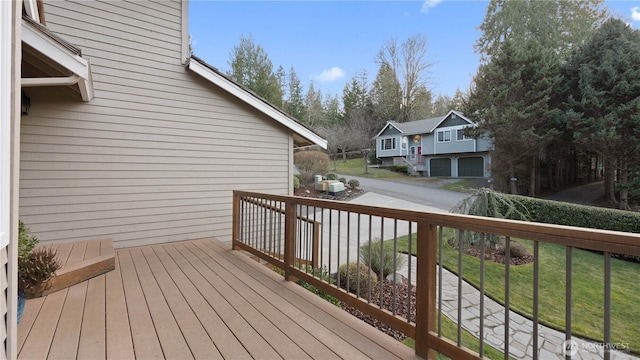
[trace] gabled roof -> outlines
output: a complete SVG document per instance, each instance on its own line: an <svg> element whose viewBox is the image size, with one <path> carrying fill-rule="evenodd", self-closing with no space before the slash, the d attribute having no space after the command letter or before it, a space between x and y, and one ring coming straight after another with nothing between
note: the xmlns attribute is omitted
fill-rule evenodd
<svg viewBox="0 0 640 360"><path fill-rule="evenodd" d="M379 137L388 127L394 127L404 135L412 135L432 133L448 118L453 115L454 115L464 120L473 126L477 125L473 121L465 117L462 113L452 110L444 116L401 123L389 121L375 137Z"/></svg>
<svg viewBox="0 0 640 360"><path fill-rule="evenodd" d="M297 146L319 145L324 149L327 149L327 141L297 121L250 90L237 83L232 79L201 59L192 55L187 65L189 69L214 84L220 87L252 107L275 120L289 129L294 132L294 140Z"/></svg>

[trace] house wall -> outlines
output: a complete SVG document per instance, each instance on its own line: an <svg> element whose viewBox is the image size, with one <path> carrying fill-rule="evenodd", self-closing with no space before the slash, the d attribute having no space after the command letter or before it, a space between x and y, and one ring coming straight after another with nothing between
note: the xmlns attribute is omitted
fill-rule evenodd
<svg viewBox="0 0 640 360"><path fill-rule="evenodd" d="M65 89L34 88L29 92L32 104L30 114L22 118L20 217L43 242L106 238L112 238L116 247L185 240L214 236L222 240L231 240L232 190L237 189L282 194L290 194L292 135L289 130L188 70L182 65L181 50L182 5L180 1L136 2L113 1L102 2L76 1L45 1L46 22L50 30L82 49L83 57L91 60L96 98L85 104Z"/></svg>

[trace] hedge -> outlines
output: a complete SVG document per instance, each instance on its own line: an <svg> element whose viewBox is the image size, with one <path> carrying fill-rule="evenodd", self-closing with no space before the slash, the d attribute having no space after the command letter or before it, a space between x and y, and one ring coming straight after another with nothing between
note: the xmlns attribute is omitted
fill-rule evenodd
<svg viewBox="0 0 640 360"><path fill-rule="evenodd" d="M575 204L527 197L514 195L507 195L527 209L524 211L529 213L530 221L551 224L563 225L597 229L617 231L633 233L640 233L640 213L620 210ZM611 254L615 257L640 262L640 257L631 255L621 254Z"/></svg>
<svg viewBox="0 0 640 360"><path fill-rule="evenodd" d="M552 224L564 225L598 229L618 231L634 233L640 233L640 213L627 211L568 203L514 195L507 195L525 208L524 212L528 212L530 216L530 221Z"/></svg>

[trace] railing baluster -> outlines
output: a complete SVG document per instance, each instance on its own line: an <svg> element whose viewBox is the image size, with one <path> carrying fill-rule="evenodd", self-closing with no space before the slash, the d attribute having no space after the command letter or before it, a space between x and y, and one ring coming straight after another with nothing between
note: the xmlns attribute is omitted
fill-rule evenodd
<svg viewBox="0 0 640 360"><path fill-rule="evenodd" d="M504 359L507 360L509 359L509 343L510 321L510 237L505 237L505 278L505 297L504 312L505 310L504 339L505 346L504 355Z"/></svg>
<svg viewBox="0 0 640 360"><path fill-rule="evenodd" d="M384 288L383 281L384 277L383 270L384 266L383 264L384 258L383 253L384 255L384 217L381 217L381 233L380 242L379 257L380 261L379 266L379 281L380 285L379 290L379 305L381 309L383 306L383 302Z"/></svg>
<svg viewBox="0 0 640 360"><path fill-rule="evenodd" d="M408 285L407 283L408 291L408 295L406 300L407 312L407 322L411 322L412 314L411 310L412 292L412 260L413 256L412 249L412 237L413 233L412 228L413 222L409 222L408 227L409 225L408 232L408 257L407 261L408 265L407 264L408 270Z"/></svg>
<svg viewBox="0 0 640 360"><path fill-rule="evenodd" d="M534 240L534 253L533 276L533 320L533 359L536 360L539 358L539 348L538 344L539 328L539 242Z"/></svg>
<svg viewBox="0 0 640 360"><path fill-rule="evenodd" d="M604 359L609 360L611 357L611 253L605 251L604 256L604 347Z"/></svg>
<svg viewBox="0 0 640 360"><path fill-rule="evenodd" d="M444 228L440 226L437 228L438 234L438 307L437 318L438 336L442 338L442 315L443 309L442 310L443 297L442 299L443 293L442 294L443 284L443 236Z"/></svg>
<svg viewBox="0 0 640 360"><path fill-rule="evenodd" d="M463 276L463 234L462 230L458 230L458 238L457 242L458 248L458 285L457 318L457 345L462 347L462 302L463 294L462 296Z"/></svg>
<svg viewBox="0 0 640 360"><path fill-rule="evenodd" d="M480 304L479 335L479 353L481 357L484 356L484 312L485 276L485 242L486 234L481 232L480 237L480 289L479 300Z"/></svg>
<svg viewBox="0 0 640 360"><path fill-rule="evenodd" d="M357 215L357 252L356 257L357 255L356 261L357 265L356 267L358 271L356 279L357 283L356 285L357 287L357 297L360 298L360 290L361 286L360 281L360 250L361 222L361 215L359 212Z"/></svg>
<svg viewBox="0 0 640 360"><path fill-rule="evenodd" d="M397 314L397 271L396 273L397 265L397 226L397 219L394 219L394 227L393 250L393 286L392 310L392 314L395 315Z"/></svg>
<svg viewBox="0 0 640 360"><path fill-rule="evenodd" d="M346 256L347 262L346 260L347 268L346 274L347 278L346 280L347 288L347 293L348 291L349 293L351 284L350 283L350 268L349 263L351 262L350 255L350 225L351 213L347 211L347 227L346 232L347 230L346 251L347 252Z"/></svg>
<svg viewBox="0 0 640 360"><path fill-rule="evenodd" d="M369 223L368 232L368 247L367 245L368 253L368 263L367 265L369 269L371 269L372 255L372 215L369 215L369 220L368 225ZM371 304L372 287L371 278L372 277L368 276L368 287L367 302Z"/></svg>
<svg viewBox="0 0 640 360"><path fill-rule="evenodd" d="M341 264L340 261L341 236L342 231L341 230L341 212L342 211L338 210L337 215L338 220L337 218L338 223L337 228L337 246L336 244L337 252L336 268L337 274L337 286L340 287L341 280L340 277L340 273L339 268Z"/></svg>
<svg viewBox="0 0 640 360"><path fill-rule="evenodd" d="M333 210L329 209L329 222L328 243L328 272L331 273L332 269L332 242L333 222Z"/></svg>
<svg viewBox="0 0 640 360"><path fill-rule="evenodd" d="M566 320L565 341L564 347L565 353L565 359L570 360L571 358L571 352L566 346L572 346L571 340L572 338L571 331L571 311L572 287L571 283L572 277L572 247L568 246L566 248L565 281L566 285L565 290L565 322Z"/></svg>

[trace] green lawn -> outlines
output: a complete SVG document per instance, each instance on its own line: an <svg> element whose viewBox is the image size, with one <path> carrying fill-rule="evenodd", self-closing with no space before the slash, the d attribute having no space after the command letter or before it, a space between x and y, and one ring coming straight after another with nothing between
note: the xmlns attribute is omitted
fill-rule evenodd
<svg viewBox="0 0 640 360"><path fill-rule="evenodd" d="M577 336L603 341L603 295L604 261L602 255L573 248L572 303L572 333ZM620 260L612 259L612 272L611 287L612 293L611 318L612 343L627 343L632 351L637 353L640 349L640 307L637 303L640 292L640 264ZM539 248L539 314L540 322L557 329L565 329L565 247L556 245L540 243ZM510 303L512 309L530 318L532 314L533 288L533 263L525 265L511 266L511 282ZM504 265L485 261L485 293L500 303L504 303ZM463 278L474 286L479 286L480 259L463 254ZM443 265L451 271L457 273L457 251L445 242L444 246ZM407 253L407 237L398 238L398 249ZM532 241L516 240L524 245L533 253ZM445 239L450 238L454 232L449 229L445 233ZM392 246L392 242L388 240L387 245Z"/></svg>
<svg viewBox="0 0 640 360"><path fill-rule="evenodd" d="M457 324L445 316L442 316L442 336L455 342L457 339ZM479 339L472 334L463 329L462 334L462 345L474 351L479 352ZM484 350L484 357L491 359L504 359L504 353L501 352L490 346L485 343ZM411 348L415 348L415 339L407 338L402 342ZM438 352L437 359L449 359Z"/></svg>
<svg viewBox="0 0 640 360"><path fill-rule="evenodd" d="M336 166L334 170L334 163L331 159L330 166L330 172L333 172L344 175L374 178L391 178L408 177L407 175L383 169L375 168L369 168L367 174L365 174L364 161L362 158L348 159L345 163L339 156L335 163Z"/></svg>

